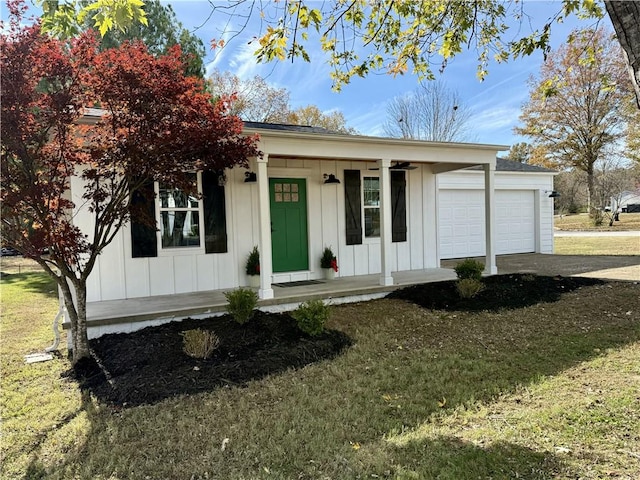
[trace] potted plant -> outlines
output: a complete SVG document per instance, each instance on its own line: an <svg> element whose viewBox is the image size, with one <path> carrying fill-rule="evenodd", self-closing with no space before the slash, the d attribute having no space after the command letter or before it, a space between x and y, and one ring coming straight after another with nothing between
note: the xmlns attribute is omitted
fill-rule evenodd
<svg viewBox="0 0 640 480"><path fill-rule="evenodd" d="M324 272L325 279L329 280L333 280L335 277L335 275L338 271L337 259L330 247L325 247L325 248L321 257L321 268L323 268Z"/></svg>
<svg viewBox="0 0 640 480"><path fill-rule="evenodd" d="M260 260L258 248L257 246L254 246L247 259L245 270L248 276L249 280L249 287L260 287Z"/></svg>

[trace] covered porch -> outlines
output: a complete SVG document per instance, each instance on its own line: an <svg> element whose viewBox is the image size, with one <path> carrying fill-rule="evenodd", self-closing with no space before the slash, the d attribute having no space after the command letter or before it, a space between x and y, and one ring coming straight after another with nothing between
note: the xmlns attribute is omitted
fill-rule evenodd
<svg viewBox="0 0 640 480"><path fill-rule="evenodd" d="M224 314L226 310L225 290L208 291L87 303L87 310L89 337L93 338L110 333L127 333L143 328L189 317L194 318L203 318ZM259 300L258 309L275 312L295 309L302 302L313 299L324 299L330 304L349 303L381 298L398 288L414 284L456 279L455 271L448 268L436 268L416 271L393 272L393 285L380 286L379 275L366 275L346 277L339 277L331 281L320 280L272 285L273 298Z"/></svg>
<svg viewBox="0 0 640 480"><path fill-rule="evenodd" d="M358 271L358 261L370 262L367 273L379 272L375 285L385 287L401 285L398 275L392 272L401 271L411 275L424 269L434 269L440 266L438 238L438 174L479 166L484 172L484 216L485 274L496 274L494 178L497 151L507 148L499 145L488 145L428 142L412 140L339 135L305 131L296 126L260 127L245 124L245 133L260 134L259 148L263 155L251 161L251 168L255 170L257 226L255 237L261 254L259 298L264 301L278 298L274 284L296 280L311 280L317 278L318 271L314 269L315 258L326 244L337 248L340 265L349 259L349 269L344 269L346 276L362 276L363 271ZM289 231L274 220L274 202L278 202L278 184L270 185L275 177L279 183L289 178L300 178L303 184L311 185L308 215L312 220L309 227L309 241L298 242L309 248L300 255L305 260L303 267L287 269L275 264L276 249L283 246L275 240L274 232ZM359 221L371 205L362 206L360 194L361 182L374 177L379 231L370 236L359 222L341 219L344 214L354 212ZM325 201L325 196L319 194L316 174L309 165L320 165L325 178L331 177L334 190L339 178L345 183L343 192L333 196L327 195L332 209L328 214L316 206ZM403 224L405 236L399 241L393 236L396 220L393 213L398 197L402 197L412 209ZM392 175L403 169L416 171L402 178L401 195L393 194ZM351 174L347 185L347 173L356 175L355 196L346 194L354 187ZM358 239L352 238L354 224ZM416 259L406 260L412 254ZM365 275L372 280L375 275Z"/></svg>

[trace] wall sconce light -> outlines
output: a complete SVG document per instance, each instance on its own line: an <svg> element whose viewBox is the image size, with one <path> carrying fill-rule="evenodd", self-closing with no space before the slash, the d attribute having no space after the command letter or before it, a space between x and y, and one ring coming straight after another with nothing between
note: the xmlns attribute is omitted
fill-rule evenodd
<svg viewBox="0 0 640 480"><path fill-rule="evenodd" d="M549 193L549 198L557 198L561 196L562 195L558 192L554 190L551 191L547 190L546 189L544 193Z"/></svg>
<svg viewBox="0 0 640 480"><path fill-rule="evenodd" d="M257 176L255 172L247 171L246 173L245 171L245 176L244 183L253 183L257 182Z"/></svg>
<svg viewBox="0 0 640 480"><path fill-rule="evenodd" d="M227 182L227 178L224 172L221 171L218 176L218 186L225 186Z"/></svg>
<svg viewBox="0 0 640 480"><path fill-rule="evenodd" d="M324 179L324 184L339 184L341 183L339 179L336 178L334 174L324 174L323 177L325 180Z"/></svg>

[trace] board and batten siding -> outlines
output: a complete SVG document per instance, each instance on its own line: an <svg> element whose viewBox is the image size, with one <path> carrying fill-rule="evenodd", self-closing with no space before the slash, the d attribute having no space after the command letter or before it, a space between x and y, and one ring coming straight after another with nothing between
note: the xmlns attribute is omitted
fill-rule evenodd
<svg viewBox="0 0 640 480"><path fill-rule="evenodd" d="M256 183L244 183L244 169L226 170L227 180L225 191L228 252L208 254L192 252L188 250L159 251L157 257L132 258L130 226L125 226L99 257L87 285L87 300L91 302L234 288L248 283L244 269L247 256L260 239L258 216L258 187ZM375 163L333 160L271 158L268 163L268 177L306 179L309 247L309 270L273 274L273 283L324 278L319 259L325 246L330 246L338 258L339 277L381 273L380 238L364 238L361 245L346 245L344 184L323 184L323 174L334 173L342 182L345 170L360 170L362 176L377 176L379 171L369 170ZM406 172L407 241L392 243L392 271L418 270L438 267L436 217L437 219L436 177L426 165ZM91 216L84 208L76 210L76 224L84 231L92 231ZM72 180L72 193L77 197L82 190L81 180L75 176ZM81 204L78 198L73 198L77 205ZM250 170L257 171L253 162Z"/></svg>

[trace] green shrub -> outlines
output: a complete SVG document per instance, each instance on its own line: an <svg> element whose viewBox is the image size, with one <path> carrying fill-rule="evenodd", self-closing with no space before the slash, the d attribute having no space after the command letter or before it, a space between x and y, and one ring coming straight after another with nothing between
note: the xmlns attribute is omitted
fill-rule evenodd
<svg viewBox="0 0 640 480"><path fill-rule="evenodd" d="M459 295L463 298L471 298L478 294L484 289L484 285L480 280L472 278L464 278L457 281L456 286Z"/></svg>
<svg viewBox="0 0 640 480"><path fill-rule="evenodd" d="M568 208L568 213L571 214L579 214L581 209L580 206L574 203L571 203Z"/></svg>
<svg viewBox="0 0 640 480"><path fill-rule="evenodd" d="M195 358L205 359L209 358L214 351L219 347L220 343L219 337L212 331L200 329L193 329L182 332L183 340L183 351L188 355Z"/></svg>
<svg viewBox="0 0 640 480"><path fill-rule="evenodd" d="M292 316L296 321L299 327L303 332L313 336L321 334L324 330L324 326L329 317L329 306L325 304L322 300L316 299L318 300L310 300L301 304L292 314Z"/></svg>
<svg viewBox="0 0 640 480"><path fill-rule="evenodd" d="M258 300L258 295L253 289L239 287L241 288L229 292L225 292L224 294L228 303L227 310L236 322L240 324L244 324L252 317L254 309L256 308Z"/></svg>
<svg viewBox="0 0 640 480"><path fill-rule="evenodd" d="M458 263L454 268L454 270L459 280L460 279L475 279L479 281L482 277L482 273L484 269L484 264L475 260L471 259L466 259L463 261Z"/></svg>
<svg viewBox="0 0 640 480"><path fill-rule="evenodd" d="M260 259L258 247L254 246L247 259L245 267L246 274L251 275L260 275Z"/></svg>
<svg viewBox="0 0 640 480"><path fill-rule="evenodd" d="M322 254L320 263L322 268L328 269L329 268L333 268L336 263L337 259L330 247L325 247Z"/></svg>

